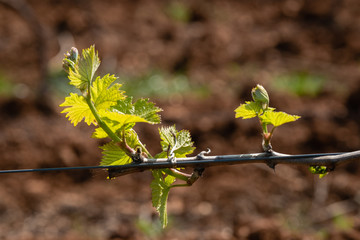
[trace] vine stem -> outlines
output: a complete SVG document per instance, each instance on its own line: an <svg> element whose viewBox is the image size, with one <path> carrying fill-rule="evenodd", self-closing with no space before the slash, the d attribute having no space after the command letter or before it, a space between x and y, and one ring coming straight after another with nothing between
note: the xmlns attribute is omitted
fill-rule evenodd
<svg viewBox="0 0 360 240"><path fill-rule="evenodd" d="M89 82L88 91L85 97L87 103L98 124L108 135L114 142L122 142L122 141L119 136L116 135L109 127L101 118L98 113L91 99L91 90L90 88L91 84Z"/></svg>
<svg viewBox="0 0 360 240"><path fill-rule="evenodd" d="M139 140L141 139L138 139L138 141L140 145L142 150L147 154L149 158L153 158L153 157L150 152L146 149L145 145Z"/></svg>
<svg viewBox="0 0 360 240"><path fill-rule="evenodd" d="M274 151L259 153L234 155L204 156L200 159L196 155L195 157L177 158L176 163L172 163L170 159L163 158L161 159L145 159L145 161L141 163L134 163L120 166L109 169L109 175L115 177L137 172L141 172L145 170L154 169L179 168L191 167L194 168L203 168L217 166L243 164L264 163L272 168L279 164L315 166L327 166L330 172L337 166L360 158L360 150L343 153L331 153L309 154L291 155L279 153Z"/></svg>
<svg viewBox="0 0 360 240"><path fill-rule="evenodd" d="M145 161L141 163L132 163L124 165L96 166L68 167L57 168L29 169L5 170L0 170L0 173L15 173L34 172L57 171L74 170L97 169L107 169L113 178L114 177L147 170L172 168L179 167L194 167L203 168L217 166L243 164L264 163L269 165L269 161L275 165L280 164L296 165L315 166L325 166L329 167L329 170L334 170L336 166L350 162L360 158L360 150L357 151L341 153L329 153L309 154L291 155L279 153L273 151L269 153L258 153L248 154L230 155L208 156L202 156L200 160L198 156L182 158L177 158L176 163L171 162L171 160L166 158L154 159L145 159Z"/></svg>

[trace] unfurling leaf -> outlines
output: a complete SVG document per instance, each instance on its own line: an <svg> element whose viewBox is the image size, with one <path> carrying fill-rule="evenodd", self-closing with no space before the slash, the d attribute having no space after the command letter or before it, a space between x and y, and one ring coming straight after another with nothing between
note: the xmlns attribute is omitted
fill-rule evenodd
<svg viewBox="0 0 360 240"><path fill-rule="evenodd" d="M309 169L312 174L319 174L319 178L322 178L328 174L329 172L326 166L310 166Z"/></svg>
<svg viewBox="0 0 360 240"><path fill-rule="evenodd" d="M163 151L155 156L155 158L164 158L168 157L168 151L173 151L176 157L186 157L186 155L191 154L194 150L193 143L189 132L184 130L176 131L175 125L170 127L163 127L159 129L159 133L161 138L161 144ZM154 170L152 171L154 179L151 184L152 192L152 199L153 205L157 210L159 214L161 223L164 228L167 224L167 213L166 204L168 196L169 191L176 179L176 177L167 174L162 170Z"/></svg>
<svg viewBox="0 0 360 240"><path fill-rule="evenodd" d="M78 61L78 50L74 47L72 47L69 52L68 51L65 55L65 58L63 60L63 69L68 73L70 72L70 68L73 71L75 71L75 67Z"/></svg>
<svg viewBox="0 0 360 240"><path fill-rule="evenodd" d="M169 175L165 176L162 170L153 170L152 172L153 176L153 180L151 184L152 194L152 203L154 207L155 207L159 214L161 223L164 229L166 227L168 222L167 215L167 201L170 188L171 190L171 185L173 184L176 179L175 177Z"/></svg>
<svg viewBox="0 0 360 240"><path fill-rule="evenodd" d="M277 127L286 123L295 121L301 117L296 115L291 115L284 112L268 111L266 111L263 115L259 116L260 120L265 124L270 124L274 126L275 127Z"/></svg>
<svg viewBox="0 0 360 240"><path fill-rule="evenodd" d="M156 158L160 158L167 157L167 151L170 150L175 154L175 157L185 157L190 154L195 150L195 146L194 148L189 131L184 130L178 131L177 132L175 126L170 126L172 127L161 127L159 130L160 137L162 141L161 140L161 145L163 152L157 155Z"/></svg>
<svg viewBox="0 0 360 240"><path fill-rule="evenodd" d="M77 48L73 47L72 47L69 52L68 51L65 55L66 59L67 59L74 62L75 63L77 63L78 57L78 52Z"/></svg>
<svg viewBox="0 0 360 240"><path fill-rule="evenodd" d="M74 71L70 69L69 74L70 84L73 85L82 91L83 91L92 83L94 75L100 64L100 60L97 53L96 54L94 45L89 48L82 51L82 55L75 66L75 71Z"/></svg>

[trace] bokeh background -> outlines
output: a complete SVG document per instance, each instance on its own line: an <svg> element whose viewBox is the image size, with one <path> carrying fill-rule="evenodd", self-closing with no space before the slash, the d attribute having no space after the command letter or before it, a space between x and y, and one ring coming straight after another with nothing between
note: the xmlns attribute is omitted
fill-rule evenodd
<svg viewBox="0 0 360 240"><path fill-rule="evenodd" d="M360 91L360 6L357 0L288 0L258 1L213 0L209 1L151 0L118 1L70 0L0 0L0 169L11 169L98 165L102 153L96 146L105 143L91 138L92 128L82 124L74 128L57 107L72 90L61 67L62 55L73 46L82 49L95 44L102 61L99 74L112 73L117 75L128 94L137 97L148 97L162 109L162 124L190 130L198 152L210 148L213 154L229 154L261 152L261 136L257 120L235 120L234 110L240 103L251 99L250 90L258 83L263 84L270 94L270 105L288 113L303 116L299 121L278 128L272 141L274 149L288 154L350 151L359 149ZM11 174L0 175L0 239L30 240L35 239L215 239L360 239L360 171L358 162L353 162L339 167L323 179L313 176L306 167L278 166L275 171L261 164L226 166L206 169L202 178L191 187L173 189L170 193L168 207L170 222L168 228L162 230L151 204L150 187L151 173L145 172L108 180L104 171L83 171ZM157 127L138 124L137 131L152 153L160 151Z"/></svg>

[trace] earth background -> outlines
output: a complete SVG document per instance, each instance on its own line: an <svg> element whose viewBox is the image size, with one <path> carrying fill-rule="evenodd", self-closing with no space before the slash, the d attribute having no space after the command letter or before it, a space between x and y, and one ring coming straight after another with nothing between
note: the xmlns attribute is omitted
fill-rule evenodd
<svg viewBox="0 0 360 240"><path fill-rule="evenodd" d="M9 169L84 166L99 165L101 151L98 146L106 142L90 138L93 128L83 124L72 126L59 106L71 89L61 67L62 55L73 46L83 50L94 43L102 61L99 74L115 73L126 90L137 98L148 97L165 111L161 112L163 126L176 124L178 129L190 129L198 153L210 147L212 155L261 152L261 135L257 120L236 120L234 110L239 104L251 99L250 90L259 82L269 91L271 107L303 117L296 122L285 125L276 130L272 143L276 151L290 154L351 151L360 149L360 6L357 0L335 0L219 1L134 0L110 1L0 0L0 169ZM105 170L10 174L0 174L0 239L15 239L19 240L46 239L205 239L360 239L360 164L355 161L339 167L322 179L309 173L307 167L282 165L273 170L262 164L253 164L207 168L202 178L191 187L172 189L168 202L169 225L164 231L160 227L157 214L151 205L150 186L151 172L136 173L107 181ZM157 126L138 124L137 129L141 138L154 155L160 150Z"/></svg>

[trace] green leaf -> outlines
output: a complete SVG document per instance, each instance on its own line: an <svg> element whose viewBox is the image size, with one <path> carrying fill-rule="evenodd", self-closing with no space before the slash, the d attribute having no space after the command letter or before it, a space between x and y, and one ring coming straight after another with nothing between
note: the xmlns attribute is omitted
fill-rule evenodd
<svg viewBox="0 0 360 240"><path fill-rule="evenodd" d="M257 116L263 112L261 111L263 111L261 102L246 101L245 104L239 104L241 105L237 108L235 110L236 115L234 116L237 118L249 119Z"/></svg>
<svg viewBox="0 0 360 240"><path fill-rule="evenodd" d="M119 129L121 129L129 124L137 123L142 122L149 123L147 120L139 116L127 114L123 114L114 110L112 111L114 112L102 112L101 114L104 120L109 123L113 124L114 128Z"/></svg>
<svg viewBox="0 0 360 240"><path fill-rule="evenodd" d="M132 101L133 98L131 97L126 97L124 100L120 101L117 102L116 106L112 107L115 109L119 112L123 113L124 114L133 114L134 112L134 107Z"/></svg>
<svg viewBox="0 0 360 240"><path fill-rule="evenodd" d="M103 109L107 109L117 104L118 101L124 99L125 97L123 94L124 92L120 90L121 84L113 84L114 81L116 81L117 77L108 74L103 77L102 78L98 77L95 79L92 85L91 90L92 102L93 100L95 106L98 111Z"/></svg>
<svg viewBox="0 0 360 240"><path fill-rule="evenodd" d="M175 177L171 175L167 175L164 179L164 181L167 186L171 186L176 180L176 177Z"/></svg>
<svg viewBox="0 0 360 240"><path fill-rule="evenodd" d="M193 145L189 131L186 130L176 131L175 125L170 127L163 127L159 128L159 132L161 140L161 145L163 152L157 155L156 157L159 158L165 157L167 156L167 152L169 149L173 151L176 157L185 157L190 154L195 150L195 146L194 148Z"/></svg>
<svg viewBox="0 0 360 240"><path fill-rule="evenodd" d="M286 123L295 121L301 117L296 115L291 115L284 112L268 111L266 111L263 115L259 116L260 120L265 124L271 124L275 127L277 127Z"/></svg>
<svg viewBox="0 0 360 240"><path fill-rule="evenodd" d="M152 192L152 201L153 207L157 208L160 204L161 190L161 189L163 185L162 180L162 171L160 170L152 170L153 179L150 186L151 186Z"/></svg>
<svg viewBox="0 0 360 240"><path fill-rule="evenodd" d="M118 89L122 86L119 84L115 84L111 85L117 78L113 75L105 75L103 78L97 77L93 84L91 88L92 96L92 100L98 112L104 111L107 109L116 104L120 100L124 98L123 92ZM95 119L84 97L74 93L70 93L70 96L65 98L65 102L59 105L63 107L68 107L61 112L64 113L68 112L67 116L72 123L76 126L81 120L85 118L85 122L89 125L94 122Z"/></svg>
<svg viewBox="0 0 360 240"><path fill-rule="evenodd" d="M176 179L175 177L168 175L169 176L164 176L164 174L162 170L153 170L152 173L154 178L151 184L152 194L152 202L154 207L155 207L159 214L161 223L163 227L164 228L165 228L168 222L167 217L167 201L170 188L171 190L171 185L173 184Z"/></svg>
<svg viewBox="0 0 360 240"><path fill-rule="evenodd" d="M312 174L319 174L319 178L323 178L325 176L329 173L327 167L325 166L310 166L309 169Z"/></svg>
<svg viewBox="0 0 360 240"><path fill-rule="evenodd" d="M107 133L100 127L99 127L97 128L96 128L92 135L92 138L95 138L100 139L109 137ZM106 121L105 121L110 129L111 129L112 132L116 132L118 128L113 124Z"/></svg>
<svg viewBox="0 0 360 240"><path fill-rule="evenodd" d="M70 84L73 85L82 91L83 91L91 84L96 71L98 68L100 64L100 60L97 53L96 54L94 45L89 48L82 51L82 55L78 61L78 62L75 67L75 71L70 70L69 74Z"/></svg>
<svg viewBox="0 0 360 240"><path fill-rule="evenodd" d="M103 120L109 127L113 132L119 132L124 129L127 130L131 129L134 125L136 123L143 122L147 123L148 122L144 119L138 116L126 114L122 114L116 111L112 112L101 111L101 115ZM94 138L104 138L108 137L107 133L101 128L99 127L100 128L96 128L92 136Z"/></svg>
<svg viewBox="0 0 360 240"><path fill-rule="evenodd" d="M156 105L148 100L150 99L141 99L137 100L133 105L132 102L132 97L128 97L123 101L118 101L117 105L112 108L114 109L121 113L126 114L138 116L145 120L148 123L152 124L156 124L160 123L160 116L157 114L162 111L162 109L155 106Z"/></svg>
<svg viewBox="0 0 360 240"><path fill-rule="evenodd" d="M100 147L103 151L103 156L100 165L104 166L109 165L122 165L127 164L132 162L132 160L121 148L121 147L114 142L110 142ZM139 142L138 136L135 131L131 130L130 130L125 133L125 138L126 142L130 147L134 149L141 144Z"/></svg>
<svg viewBox="0 0 360 240"><path fill-rule="evenodd" d="M103 110L99 112L103 119L113 132L118 132L124 129L127 130L132 128L137 123L142 122L152 124L160 123L160 117L157 113L163 110L157 107L146 99L141 99L132 104L132 97L125 98L127 99L117 101L115 106L111 107L109 111ZM94 133L92 137L97 138L106 138L107 136L106 132L102 128L97 128Z"/></svg>
<svg viewBox="0 0 360 240"><path fill-rule="evenodd" d="M84 97L79 95L75 93L70 93L70 96L66 97L64 102L59 106L63 107L67 107L60 113L67 113L66 115L74 126L75 126L84 119L85 122L89 125L92 123L94 123L95 119Z"/></svg>
<svg viewBox="0 0 360 240"><path fill-rule="evenodd" d="M104 151L102 152L103 156L100 164L101 166L118 165L122 165L130 163L132 161L130 157L126 155L126 154L116 143L112 142L111 142L99 147Z"/></svg>
<svg viewBox="0 0 360 240"><path fill-rule="evenodd" d="M161 120L159 114L157 113L162 111L162 109L157 107L156 107L154 103L150 102L149 103L149 99L140 99L136 101L134 105L134 114L143 118L146 119L148 123L156 124L160 123Z"/></svg>

